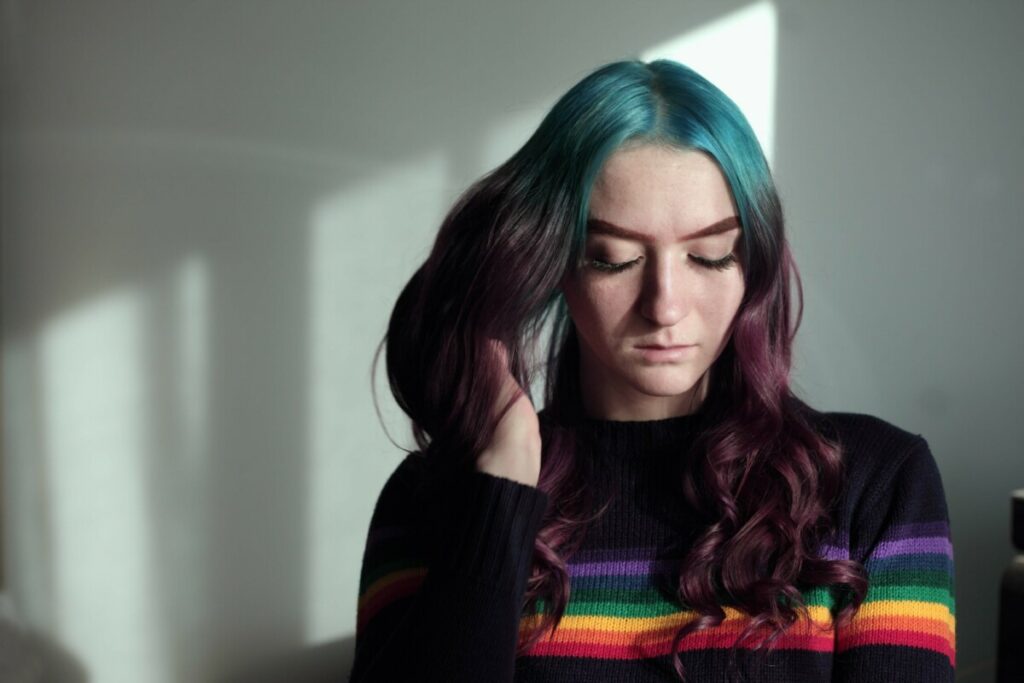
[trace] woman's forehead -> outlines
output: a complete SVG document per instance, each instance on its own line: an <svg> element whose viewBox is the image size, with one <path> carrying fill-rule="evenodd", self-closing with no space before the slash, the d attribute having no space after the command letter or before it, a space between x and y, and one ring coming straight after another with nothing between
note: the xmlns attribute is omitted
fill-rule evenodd
<svg viewBox="0 0 1024 683"><path fill-rule="evenodd" d="M617 150L606 162L592 190L589 203L589 217L620 227L663 235L686 235L738 214L730 190L717 164L705 153L693 150L683 150L654 145Z"/></svg>

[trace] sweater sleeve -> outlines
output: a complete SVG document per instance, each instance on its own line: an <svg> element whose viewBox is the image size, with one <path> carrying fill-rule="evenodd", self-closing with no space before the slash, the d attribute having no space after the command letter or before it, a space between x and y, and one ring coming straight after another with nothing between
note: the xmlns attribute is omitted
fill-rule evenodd
<svg viewBox="0 0 1024 683"><path fill-rule="evenodd" d="M918 437L896 466L891 477L879 482L857 514L851 536L853 558L863 563L868 573L869 591L851 623L836 630L836 655L833 680L845 683L873 682L884 680L930 683L954 681L955 655L955 614L953 557L948 512L939 471L925 439Z"/></svg>
<svg viewBox="0 0 1024 683"><path fill-rule="evenodd" d="M507 682L513 681L519 621L535 542L548 502L547 494L531 486L479 472L466 472L441 487L424 490L426 465L423 455L415 453L408 455L382 488L372 516L360 574L355 654L350 683L403 681L442 682L482 681Z"/></svg>

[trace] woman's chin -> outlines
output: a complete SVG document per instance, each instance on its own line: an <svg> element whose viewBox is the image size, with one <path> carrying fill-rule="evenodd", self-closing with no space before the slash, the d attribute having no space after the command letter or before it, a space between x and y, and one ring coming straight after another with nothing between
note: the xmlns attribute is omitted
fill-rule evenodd
<svg viewBox="0 0 1024 683"><path fill-rule="evenodd" d="M678 396L690 392L695 385L698 378L693 376L692 373L668 368L646 368L641 372L632 374L629 384L636 392L650 396L665 397Z"/></svg>

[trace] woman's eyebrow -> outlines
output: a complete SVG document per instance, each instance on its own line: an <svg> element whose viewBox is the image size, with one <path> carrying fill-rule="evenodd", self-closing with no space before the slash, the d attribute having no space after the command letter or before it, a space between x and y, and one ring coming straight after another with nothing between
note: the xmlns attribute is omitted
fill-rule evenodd
<svg viewBox="0 0 1024 683"><path fill-rule="evenodd" d="M652 243L656 241L652 236L613 224L598 218L589 218L587 224L588 234L602 234L645 243ZM736 229L742 229L737 216L730 216L696 231L679 239L678 241L685 241L714 235Z"/></svg>

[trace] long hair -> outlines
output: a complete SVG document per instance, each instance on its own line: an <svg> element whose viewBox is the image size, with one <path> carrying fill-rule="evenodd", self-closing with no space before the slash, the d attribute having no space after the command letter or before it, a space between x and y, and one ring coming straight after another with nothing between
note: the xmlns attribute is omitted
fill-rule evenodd
<svg viewBox="0 0 1024 683"><path fill-rule="evenodd" d="M744 115L723 92L691 69L669 60L615 62L592 72L560 98L528 141L506 162L469 187L445 217L429 257L403 289L392 312L385 340L388 378L397 403L410 416L416 445L445 472L469 468L491 439L498 420L493 411L506 369L489 349L492 338L507 345L510 371L531 399L533 382L543 374L547 424L538 486L552 501L537 538L524 609L543 613L519 644L522 653L560 622L571 591L566 564L592 518L585 458L578 458L570 422L581 414L578 339L558 285L582 255L591 188L606 159L625 143L646 142L706 152L720 167L737 207L742 230L740 254L745 290L724 350L710 369L708 392L701 410L711 418L680 469L678 491L705 523L682 560L675 585L678 601L700 615L677 632L672 646L674 669L686 680L678 652L681 640L694 631L716 626L724 620L723 595L751 618L733 647L765 648L807 611L800 589L821 586L840 587L844 600L837 619L845 622L863 602L867 584L863 567L852 561L820 558L819 547L830 531L830 510L840 491L842 472L840 447L812 429L812 411L792 393L789 383L792 341L800 320L803 299L793 315L789 279L800 280L785 239L782 209L765 157Z"/></svg>

